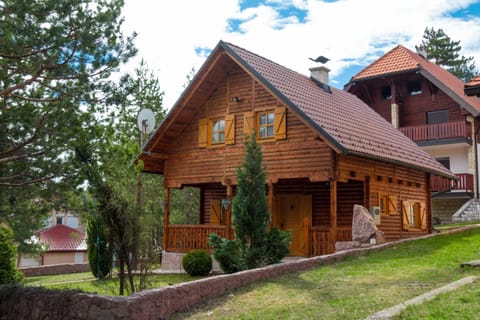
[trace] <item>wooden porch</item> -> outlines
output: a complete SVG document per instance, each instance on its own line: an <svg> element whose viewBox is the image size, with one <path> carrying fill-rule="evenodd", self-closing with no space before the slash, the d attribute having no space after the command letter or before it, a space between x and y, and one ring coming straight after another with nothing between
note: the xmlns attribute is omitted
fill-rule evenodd
<svg viewBox="0 0 480 320"><path fill-rule="evenodd" d="M404 127L400 127L399 130L408 137L415 142L429 141L459 138L464 138L470 142L472 137L472 132L471 123L466 121L457 121L455 122L449 122L434 124L428 124L416 126Z"/></svg>
<svg viewBox="0 0 480 320"><path fill-rule="evenodd" d="M208 238L209 234L214 233L224 238L233 239L233 229L228 228L224 225L216 225L209 224L205 225L169 225L166 229L167 233L164 251L184 253L194 250L204 249L210 252L211 249L208 244ZM330 226L309 226L307 221L305 227L308 232L305 232L306 256L315 256L333 253L332 248L334 248L336 241L352 241L352 231L351 227L337 227L336 232L337 236L335 241L332 241L332 232Z"/></svg>

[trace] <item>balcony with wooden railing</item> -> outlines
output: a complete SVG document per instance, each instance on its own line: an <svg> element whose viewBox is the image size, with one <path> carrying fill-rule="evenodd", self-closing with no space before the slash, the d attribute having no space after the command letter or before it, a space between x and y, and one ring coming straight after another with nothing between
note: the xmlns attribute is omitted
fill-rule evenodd
<svg viewBox="0 0 480 320"><path fill-rule="evenodd" d="M474 178L472 174L461 173L463 174L455 174L459 179L458 181L452 180L437 176L431 176L430 187L431 191L433 192L456 191L473 192L474 186Z"/></svg>
<svg viewBox="0 0 480 320"><path fill-rule="evenodd" d="M466 121L458 121L454 122L449 122L434 124L430 124L406 127L400 127L399 130L408 137L412 140L416 142L435 141L453 139L460 139L464 138L466 142L467 141L471 141L472 134L471 123Z"/></svg>

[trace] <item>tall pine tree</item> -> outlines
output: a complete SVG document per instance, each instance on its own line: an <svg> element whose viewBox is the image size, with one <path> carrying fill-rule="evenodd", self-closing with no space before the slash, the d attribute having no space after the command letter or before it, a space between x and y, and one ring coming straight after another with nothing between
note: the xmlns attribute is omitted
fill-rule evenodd
<svg viewBox="0 0 480 320"><path fill-rule="evenodd" d="M473 57L466 57L461 54L462 46L460 45L460 41L453 41L441 28L437 30L427 27L424 32L423 38L421 46L423 46L427 53L427 58L437 64L445 68L464 82L467 82L478 74Z"/></svg>

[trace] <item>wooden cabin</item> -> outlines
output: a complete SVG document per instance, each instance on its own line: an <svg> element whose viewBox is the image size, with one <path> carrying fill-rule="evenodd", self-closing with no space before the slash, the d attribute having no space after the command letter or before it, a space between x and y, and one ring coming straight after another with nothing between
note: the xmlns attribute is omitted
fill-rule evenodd
<svg viewBox="0 0 480 320"><path fill-rule="evenodd" d="M336 241L351 241L353 205L358 203L380 214L379 229L384 230L387 241L431 233L430 178L432 174L453 178L449 171L354 95L334 88L325 83L326 69L322 67L311 68L312 77L300 74L260 56L232 44L220 41L189 85L144 147L140 157L144 162L144 171L163 174L166 189L163 244L164 258L170 253L182 253L201 248L208 249L207 236L213 232L228 238L233 238L231 204L237 185L236 170L244 161L245 137L254 130L262 146L267 174L265 186L272 218L272 226L292 232L291 255L307 257L333 253ZM193 225L169 224L170 190L186 186L200 188L200 222Z"/></svg>
<svg viewBox="0 0 480 320"><path fill-rule="evenodd" d="M479 121L480 111L480 98L466 95L470 92L475 93L475 85L479 86L477 78L466 84L445 69L431 62L421 54L412 51L402 45L398 45L352 77L345 89L357 96L388 121L435 158L457 176L458 180L447 180L440 176L431 176L430 190L432 194L433 216L437 223L451 223L452 214L463 207L463 211L469 208L463 205L472 199L478 198L479 160L477 150Z"/></svg>

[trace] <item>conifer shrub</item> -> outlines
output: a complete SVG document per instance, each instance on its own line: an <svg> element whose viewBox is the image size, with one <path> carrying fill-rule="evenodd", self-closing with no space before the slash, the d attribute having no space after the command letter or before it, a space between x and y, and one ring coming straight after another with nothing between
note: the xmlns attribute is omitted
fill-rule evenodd
<svg viewBox="0 0 480 320"><path fill-rule="evenodd" d="M279 262L282 258L288 254L291 241L291 234L287 231L283 231L270 227L271 220L265 188L266 170L262 162L263 156L261 145L257 144L254 132L245 143L246 149L245 160L241 167L237 168L236 174L238 182L236 195L232 203L233 209L235 240L224 239L215 234L209 235L209 243L213 250L214 257L218 261L221 268L225 273L232 273L248 269L252 269Z"/></svg>
<svg viewBox="0 0 480 320"><path fill-rule="evenodd" d="M19 271L16 266L15 258L16 256L16 250L14 236L12 229L8 225L4 223L0 223L0 286L2 285L11 284L19 282L23 279L23 275Z"/></svg>
<svg viewBox="0 0 480 320"><path fill-rule="evenodd" d="M113 251L108 241L108 233L106 225L101 215L100 214L96 214L89 219L87 227L87 243L89 264L92 273L96 278L101 279L105 278L111 271L113 255Z"/></svg>
<svg viewBox="0 0 480 320"><path fill-rule="evenodd" d="M184 270L191 276L205 276L209 274L212 270L213 266L213 262L211 256L207 251L203 250L198 250L196 251L192 251L187 253L182 259L182 265Z"/></svg>

